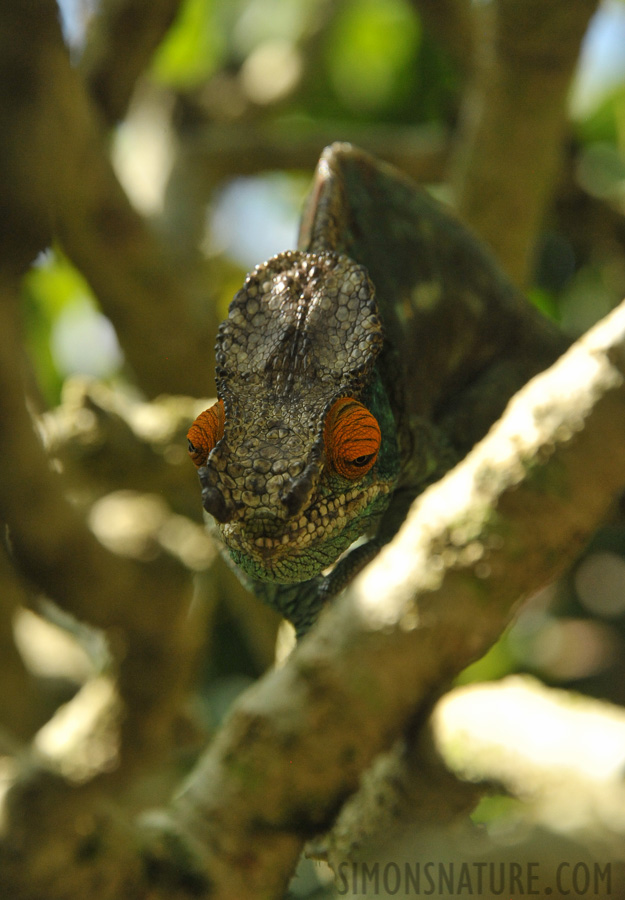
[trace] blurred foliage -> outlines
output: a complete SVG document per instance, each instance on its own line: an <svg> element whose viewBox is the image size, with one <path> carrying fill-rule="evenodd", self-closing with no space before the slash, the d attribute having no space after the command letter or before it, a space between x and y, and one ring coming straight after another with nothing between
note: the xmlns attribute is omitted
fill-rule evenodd
<svg viewBox="0 0 625 900"><path fill-rule="evenodd" d="M326 55L328 70L336 94L344 103L346 108L365 114L377 114L387 115L413 96L411 73L415 70L414 62L419 50L421 31L411 10L404 1L379 3L373 0L367 2L346 4L337 18L329 40Z"/></svg>
<svg viewBox="0 0 625 900"><path fill-rule="evenodd" d="M610 91L589 114L574 122L575 132L580 141L584 144L602 141L615 146L622 144L624 138L625 116L625 86L622 85Z"/></svg>
<svg viewBox="0 0 625 900"><path fill-rule="evenodd" d="M246 67L259 77L281 78L280 66L303 65L303 54L311 55L312 77L301 79L297 92L289 97L288 108L280 107L279 114L390 122L436 121L453 106L452 97L459 87L445 54L425 36L413 5L405 0L344 0L331 10L326 0L251 0L235 3L224 0L186 0L176 23L154 57L152 72L161 84L175 89L199 88L219 66L227 72Z"/></svg>
<svg viewBox="0 0 625 900"><path fill-rule="evenodd" d="M107 378L120 370L122 358L112 325L99 311L97 302L89 286L81 274L59 250L54 249L41 256L25 277L23 289L26 337L30 350L39 386L45 401L51 406L58 403L65 377L78 373Z"/></svg>
<svg viewBox="0 0 625 900"><path fill-rule="evenodd" d="M153 74L160 82L173 88L189 88L200 84L214 72L223 56L224 49L223 34L217 26L214 15L215 3L208 0L189 0L183 6L181 12L155 56L153 63Z"/></svg>

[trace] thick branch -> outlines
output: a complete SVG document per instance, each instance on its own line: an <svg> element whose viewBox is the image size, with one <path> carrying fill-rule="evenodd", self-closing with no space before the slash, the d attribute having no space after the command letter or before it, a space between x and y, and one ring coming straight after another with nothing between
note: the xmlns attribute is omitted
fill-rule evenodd
<svg viewBox="0 0 625 900"><path fill-rule="evenodd" d="M378 759L355 797L346 804L324 846L318 848L340 878L354 861L376 863L383 872L385 863L433 859L456 860L458 871L471 860L514 858L519 863L539 859L547 881L552 862L576 859L608 860L614 857L613 848L623 846L622 815L625 791L618 764L625 741L625 711L620 707L570 692L548 688L528 676L512 676L501 681L466 686L449 691L436 706L417 754L388 754ZM503 846L491 829L476 829L461 806L474 807L479 795L495 790L523 801L515 806L515 823L507 822ZM453 777L433 751L435 744L448 766L464 780ZM613 870L612 885L623 880ZM477 889L475 894L492 897L493 893ZM565 835L555 822L567 824ZM466 885L459 895L472 893ZM566 890L551 896L566 896Z"/></svg>
<svg viewBox="0 0 625 900"><path fill-rule="evenodd" d="M448 139L441 129L430 127L349 124L341 122L318 122L313 129L309 126L297 127L291 124L285 130L274 124L270 128L259 124L212 125L189 131L185 141L186 151L223 178L229 176L251 174L274 169L314 169L318 161L320 149L339 138L353 143L375 156L393 164L417 182L431 182L442 180L448 149Z"/></svg>
<svg viewBox="0 0 625 900"><path fill-rule="evenodd" d="M56 235L92 286L104 310L116 327L125 353L142 388L151 395L165 391L202 395L211 390L209 378L212 338L209 327L210 309L200 303L188 273L175 272L167 259L166 248L158 242L129 203L113 173L106 151L105 140L76 71L71 68L57 22L55 4L42 0L32 0L27 5L10 0L0 5L0 109L2 138L0 162L6 193L6 210L0 230L2 256L19 274ZM206 367L189 364L189 360L206 360Z"/></svg>
<svg viewBox="0 0 625 900"><path fill-rule="evenodd" d="M80 67L92 95L99 105L107 122L113 124L124 116L137 80L172 23L181 4L180 0L105 0L99 4L97 14L90 27L87 44L82 58Z"/></svg>
<svg viewBox="0 0 625 900"><path fill-rule="evenodd" d="M513 401L503 419L461 465L419 499L396 540L384 550L298 648L283 669L272 673L244 696L172 809L174 828L189 836L197 864L213 883L211 898L280 897L306 837L328 826L345 797L355 790L362 772L382 749L387 748L433 693L493 642L511 617L518 601L558 575L572 561L625 484L625 303L547 372L533 380Z"/></svg>
<svg viewBox="0 0 625 900"><path fill-rule="evenodd" d="M570 80L588 23L597 6L597 0L500 0L492 4L475 6L475 28L479 30L477 70L473 86L467 93L455 160L450 173L460 214L494 250L503 267L516 283L523 284L529 279L535 238L551 194L561 150Z"/></svg>

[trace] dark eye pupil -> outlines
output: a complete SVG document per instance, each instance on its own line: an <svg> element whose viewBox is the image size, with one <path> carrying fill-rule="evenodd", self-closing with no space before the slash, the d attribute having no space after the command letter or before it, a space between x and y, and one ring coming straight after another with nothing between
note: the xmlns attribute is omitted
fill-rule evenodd
<svg viewBox="0 0 625 900"><path fill-rule="evenodd" d="M188 440L188 451L191 452L197 452L197 448L194 446L190 440Z"/></svg>
<svg viewBox="0 0 625 900"><path fill-rule="evenodd" d="M351 459L351 464L358 467L361 467L367 464L371 458L372 458L373 454L369 454L367 455L362 455L352 460Z"/></svg>

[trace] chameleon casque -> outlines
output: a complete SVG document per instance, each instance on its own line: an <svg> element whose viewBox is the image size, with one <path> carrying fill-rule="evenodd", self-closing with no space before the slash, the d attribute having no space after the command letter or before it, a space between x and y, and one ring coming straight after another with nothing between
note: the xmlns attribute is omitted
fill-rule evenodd
<svg viewBox="0 0 625 900"><path fill-rule="evenodd" d="M559 355L562 339L509 282L486 251L452 215L400 173L347 144L333 144L322 153L300 231L299 250L281 253L251 271L230 305L228 318L220 325L216 346L217 403L198 417L188 432L189 452L199 472L204 507L215 522L222 541L247 585L294 624L299 637L309 629L327 599L339 592L398 529L413 498L447 470L495 420L516 388Z"/></svg>

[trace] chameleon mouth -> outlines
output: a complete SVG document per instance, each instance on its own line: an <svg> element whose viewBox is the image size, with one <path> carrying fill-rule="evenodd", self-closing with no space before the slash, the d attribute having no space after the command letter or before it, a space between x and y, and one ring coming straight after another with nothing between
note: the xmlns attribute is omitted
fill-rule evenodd
<svg viewBox="0 0 625 900"><path fill-rule="evenodd" d="M230 547L234 543L240 548L244 549L255 557L269 562L273 558L278 555L291 543L291 532L282 528L277 528L274 520L260 520L255 520L253 530L247 528L244 534L242 528L235 525L223 528L225 541Z"/></svg>
<svg viewBox="0 0 625 900"><path fill-rule="evenodd" d="M355 539L368 530L369 520L381 513L386 508L390 488L378 484L369 491L355 488L338 497L321 499L296 519L285 521L272 518L256 518L227 523L221 526L222 539L231 552L236 563L248 574L260 580L284 583L298 583L313 577L335 562L338 557Z"/></svg>

